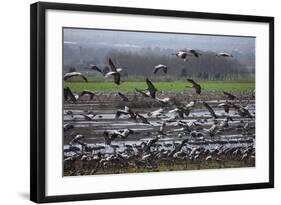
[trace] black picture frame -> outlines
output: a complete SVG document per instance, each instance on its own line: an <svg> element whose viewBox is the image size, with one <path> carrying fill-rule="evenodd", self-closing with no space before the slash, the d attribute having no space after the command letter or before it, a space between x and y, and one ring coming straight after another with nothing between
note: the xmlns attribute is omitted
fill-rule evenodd
<svg viewBox="0 0 281 205"><path fill-rule="evenodd" d="M117 7L59 3L38 2L31 5L30 10L30 51L30 70L30 135L30 199L35 202L39 203L84 200L91 200L117 198L162 195L222 191L268 188L274 188L274 18L261 16L236 15L212 13L192 12L183 11L163 10L136 8ZM74 11L98 12L107 13L117 13L135 15L165 16L186 18L205 19L228 20L254 22L261 22L269 24L269 117L269 181L261 183L251 183L247 184L211 186L149 190L118 192L96 193L67 195L51 196L46 196L46 182L45 178L46 174L45 155L46 147L46 135L45 121L46 111L46 101L45 90L46 86L45 79L45 42L46 32L45 28L46 22L46 9Z"/></svg>

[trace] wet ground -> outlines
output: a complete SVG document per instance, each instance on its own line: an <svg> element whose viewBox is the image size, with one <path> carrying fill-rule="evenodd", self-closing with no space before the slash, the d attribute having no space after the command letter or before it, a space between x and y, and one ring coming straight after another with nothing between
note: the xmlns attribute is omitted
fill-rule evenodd
<svg viewBox="0 0 281 205"><path fill-rule="evenodd" d="M206 164L207 161L211 164L220 162L212 168L229 167L234 163L236 167L251 166L255 166L255 100L251 92L233 93L239 98L235 100L228 100L225 96L218 92L212 92L199 96L189 93L160 93L157 98L169 97L173 100L166 104L160 103L154 99L142 97L133 93L123 93L129 98L129 102L124 102L116 93L100 93L91 100L86 95L75 103L69 102L65 102L64 107L64 124L69 124L75 127L64 132L64 145L65 175L75 175L101 173L116 173L148 171L144 167L152 171L188 169L188 162L193 163ZM125 139L118 137L112 141L110 145L105 143L104 136L104 131L124 130L126 129L133 130L134 133L130 135ZM139 119L135 120L126 115L122 115L117 120L115 116L117 109L123 109L126 106L130 107L133 112L137 112L148 119L149 124L142 123ZM218 105L224 102L242 105L251 113L252 117L241 117L235 108L231 107L229 113L226 113L223 108ZM191 108L190 114L181 118L175 113L169 112L180 105L187 105L190 101L196 99L195 106ZM202 101L207 102L214 110L217 116L216 120L211 116L209 111L203 106ZM82 145L78 143L73 143L73 139L78 133L84 136ZM159 116L148 115L152 112L161 108L164 110ZM149 142L157 137L157 141L147 151L145 148ZM99 163L103 159L111 158L119 159L114 163L109 160L104 163ZM76 161L87 160L87 169L82 164L78 165ZM175 161L177 166L173 164L173 169L171 163L163 165L163 160ZM86 119L82 114L87 114L90 112L95 115L89 115L93 119ZM136 160L143 162L142 170L138 167ZM214 133L210 133L210 129L215 123L216 129ZM186 165L179 169L178 165L182 162ZM149 155L149 162L144 159L145 155ZM178 150L179 145L186 140L180 150ZM132 170L127 168L131 166L135 168ZM207 164L204 168L211 168ZM164 128L160 131L163 126L163 122L165 122ZM232 120L226 120L229 116ZM227 162L234 162L227 165ZM125 161L127 165L122 165ZM116 164L122 164L121 167ZM126 158L121 160L118 158ZM72 166L72 162L76 164Z"/></svg>

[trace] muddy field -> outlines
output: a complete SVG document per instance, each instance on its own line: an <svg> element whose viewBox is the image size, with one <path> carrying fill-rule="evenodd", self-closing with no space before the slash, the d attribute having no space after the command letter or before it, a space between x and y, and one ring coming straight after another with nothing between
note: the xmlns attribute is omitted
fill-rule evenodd
<svg viewBox="0 0 281 205"><path fill-rule="evenodd" d="M255 98L253 92L237 92L233 93L238 99L230 100L220 92L207 92L198 96L191 92L181 92L177 93L163 92L157 95L158 99L170 98L169 102L163 103L151 98L146 98L132 92L123 93L130 100L126 103L117 93L105 93L99 92L91 99L86 95L75 103L67 101L64 104L64 149L63 153L64 163L64 176L81 175L138 172L184 170L222 168L245 167L255 166ZM128 129L133 131L127 137L117 137L107 144L105 140L105 131L111 133ZM118 109L123 109L127 105L132 111L146 118L148 123L139 118L133 119L128 115L122 115L116 119L116 113ZM190 113L179 116L177 112L173 110L180 106L185 106L196 99L194 106L190 107ZM233 105L238 105L248 110L250 115L243 116ZM204 101L214 110L217 117L213 117L203 104ZM228 114L221 105L223 102L231 105ZM79 140L75 140L76 135L83 135Z"/></svg>

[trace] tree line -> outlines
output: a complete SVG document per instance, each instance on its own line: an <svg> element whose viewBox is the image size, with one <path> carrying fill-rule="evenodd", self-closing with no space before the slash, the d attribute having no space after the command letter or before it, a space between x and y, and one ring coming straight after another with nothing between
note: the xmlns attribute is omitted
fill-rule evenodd
<svg viewBox="0 0 281 205"><path fill-rule="evenodd" d="M64 59L68 58L69 59L64 61L64 72L76 70L75 71L87 72L95 76L95 71L89 70L88 65L91 64L95 64L106 72L110 69L108 65L108 58L111 58L116 64L124 69L122 75L123 77L138 76L151 76L155 65L162 64L166 65L168 68L168 76L175 79L178 79L186 77L192 77L204 80L224 80L229 79L233 80L254 75L254 70L247 69L247 66L240 62L236 55L232 58L218 57L215 52L209 51L198 51L202 54L197 58L193 56L188 58L187 62L171 54L177 51L170 49L158 49L145 48L138 50L127 50L125 51L121 49L102 49L104 50L91 49L79 51L79 56L70 55L71 51L67 49L67 57L65 53ZM160 72L156 75L165 75Z"/></svg>

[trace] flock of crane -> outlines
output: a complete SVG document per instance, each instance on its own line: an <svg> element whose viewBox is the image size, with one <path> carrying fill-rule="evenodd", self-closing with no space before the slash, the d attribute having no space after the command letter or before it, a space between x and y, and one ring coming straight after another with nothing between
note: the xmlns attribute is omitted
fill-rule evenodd
<svg viewBox="0 0 281 205"><path fill-rule="evenodd" d="M104 75L105 78L110 77L108 76L113 76L114 82L115 84L120 85L121 81L120 82L121 77L121 73L124 69L118 67L113 63L111 59L109 59L109 63L111 70L112 71L106 72L105 72L97 66L92 64L89 65L89 68L98 72L99 72ZM193 57L199 58L202 54L197 51L193 49L189 50L181 50L176 53L172 54L185 61L189 61L188 60L189 57ZM64 76L64 80L66 81L71 78L74 77L81 77L84 81L88 82L88 80L86 76L85 76L79 72L69 72L71 73L66 73ZM168 69L167 65L159 64L154 67L153 73L156 74L159 70L163 70L164 73L167 74ZM224 52L221 52L216 54L217 57L233 57L232 55Z"/></svg>
<svg viewBox="0 0 281 205"><path fill-rule="evenodd" d="M141 89L135 88L134 92L103 93L99 93L84 89L80 94L73 93L69 87L64 88L64 135L65 139L64 154L64 165L65 175L80 175L100 173L117 173L147 171L171 170L178 165L182 165L182 169L187 169L191 165L196 164L196 168L200 169L204 164L208 169L208 164L216 163L217 167L232 167L231 163L237 163L241 166L254 166L255 160L255 131L254 92L238 95L226 91L221 92L222 99L215 99L218 94L211 100L207 100L212 93L202 93L201 85L192 79L187 80L195 92L187 98L187 92L180 93L179 97L177 93L167 93L159 91L150 79L146 78L147 89ZM115 84L120 85L122 68L117 67L109 57L108 62L111 70L105 73L98 66L90 64L90 68L101 73L106 78L112 75ZM185 61L190 57L198 58L203 54L193 50L181 50L174 54ZM75 76L81 77L84 81L88 82L87 77L78 72L72 72L64 74L64 82ZM165 75L168 69L166 65L158 64L154 68L152 73L157 74L161 69ZM234 57L227 53L217 53L217 57ZM208 98L204 100L203 95Z"/></svg>

